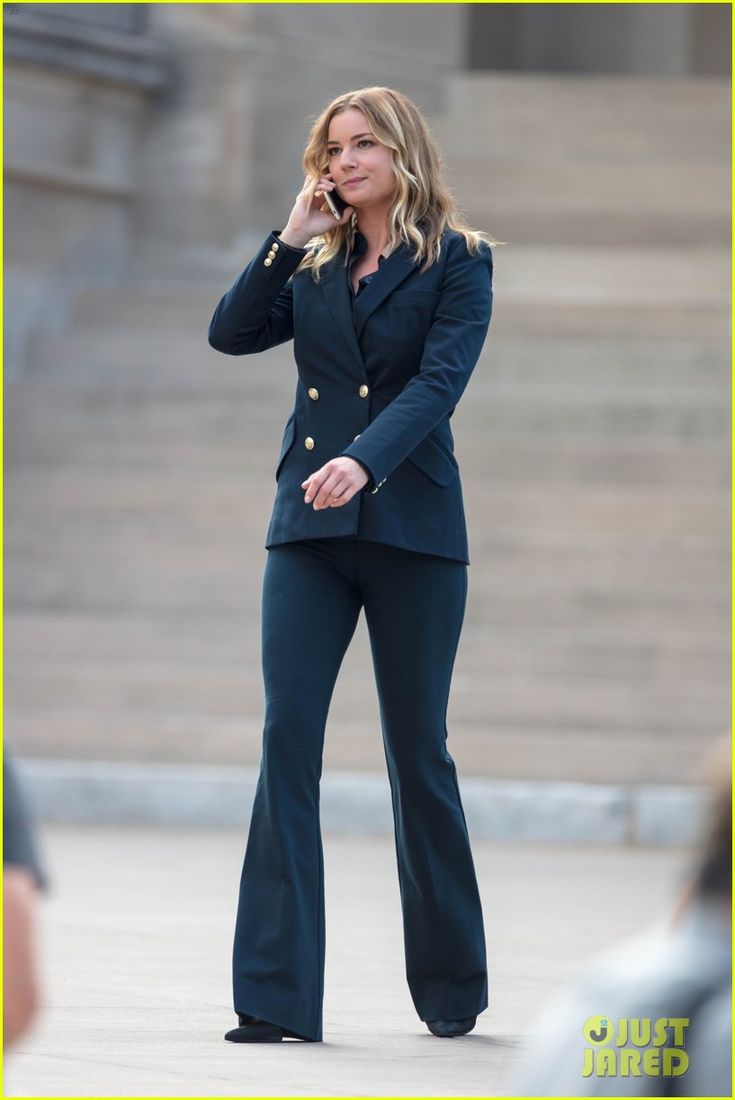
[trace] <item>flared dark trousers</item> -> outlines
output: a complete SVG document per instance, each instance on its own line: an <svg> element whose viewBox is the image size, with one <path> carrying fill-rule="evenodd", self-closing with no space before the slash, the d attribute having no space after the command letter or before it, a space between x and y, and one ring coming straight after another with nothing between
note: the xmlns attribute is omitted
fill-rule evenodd
<svg viewBox="0 0 735 1100"><path fill-rule="evenodd" d="M319 793L325 727L336 677L364 607L380 706L383 741L391 789L408 986L420 1020L458 1019L480 1014L488 1005L486 949L480 898L453 759L447 749L446 715L452 671L466 606L467 566L459 561L352 538L326 538L279 545L268 550L262 589L262 657L265 691L263 751L241 877L233 956L234 1011L273 1022L306 1039L321 1041L325 942L325 908Z"/></svg>

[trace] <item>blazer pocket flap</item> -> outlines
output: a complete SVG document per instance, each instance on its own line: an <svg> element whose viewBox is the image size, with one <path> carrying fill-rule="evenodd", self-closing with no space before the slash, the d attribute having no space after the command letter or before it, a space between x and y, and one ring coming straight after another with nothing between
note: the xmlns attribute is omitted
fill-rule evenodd
<svg viewBox="0 0 735 1100"><path fill-rule="evenodd" d="M458 468L456 460L447 450L430 435L427 435L415 449L408 455L406 460L417 466L420 470L439 485L444 486L448 485L456 475Z"/></svg>
<svg viewBox="0 0 735 1100"><path fill-rule="evenodd" d="M285 426L283 434L281 447L278 459L276 471L276 478L278 478L283 462L294 441L296 434L296 423L295 412L289 418Z"/></svg>

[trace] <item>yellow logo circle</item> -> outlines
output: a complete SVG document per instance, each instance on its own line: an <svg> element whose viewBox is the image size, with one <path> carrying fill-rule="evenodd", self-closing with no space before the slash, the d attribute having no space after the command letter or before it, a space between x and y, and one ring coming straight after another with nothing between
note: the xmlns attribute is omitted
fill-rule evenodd
<svg viewBox="0 0 735 1100"><path fill-rule="evenodd" d="M614 1027L609 1017L597 1016L593 1016L586 1019L583 1029L584 1038L589 1043L593 1045L602 1046L608 1043L612 1040L614 1033Z"/></svg>

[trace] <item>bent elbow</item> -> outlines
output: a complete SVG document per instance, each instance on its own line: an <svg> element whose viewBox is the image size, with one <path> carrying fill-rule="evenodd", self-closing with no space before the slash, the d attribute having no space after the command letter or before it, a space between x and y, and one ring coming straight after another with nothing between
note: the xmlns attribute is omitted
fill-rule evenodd
<svg viewBox="0 0 735 1100"><path fill-rule="evenodd" d="M207 337L209 345L215 350L227 354L230 348L230 340L225 338L225 334L220 331L213 320L209 325Z"/></svg>
<svg viewBox="0 0 735 1100"><path fill-rule="evenodd" d="M227 349L223 342L221 342L214 334L210 333L208 335L208 342L210 346L216 351L226 353Z"/></svg>

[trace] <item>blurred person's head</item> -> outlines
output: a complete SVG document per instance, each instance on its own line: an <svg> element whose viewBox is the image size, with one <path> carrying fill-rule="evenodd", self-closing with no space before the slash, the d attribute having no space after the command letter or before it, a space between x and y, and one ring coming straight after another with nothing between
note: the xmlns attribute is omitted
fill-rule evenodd
<svg viewBox="0 0 735 1100"><path fill-rule="evenodd" d="M684 886L673 914L677 922L695 904L703 905L722 916L724 920L731 920L733 881L733 781L729 741L722 740L704 757L701 772L708 794L704 819L693 855L684 877Z"/></svg>
<svg viewBox="0 0 735 1100"><path fill-rule="evenodd" d="M471 252L476 250L482 240L495 244L486 234L470 229L460 217L452 194L442 178L442 158L421 111L411 99L393 88L373 86L347 92L334 98L313 121L303 156L304 172L316 177L330 174L336 184L338 193L355 211L345 225L336 225L321 237L322 247L317 255L307 257L302 266L311 267L316 279L321 266L336 256L346 239L351 247L362 217L380 212L384 216L392 249L402 240L413 248L415 260L424 262L424 270L438 257L441 234L447 228L461 231ZM360 186L347 187L346 180L360 176Z"/></svg>
<svg viewBox="0 0 735 1100"><path fill-rule="evenodd" d="M577 975L548 999L527 1029L523 1053L513 1070L507 1096L650 1096L654 1095L731 1096L731 910L732 788L729 744L721 743L707 756L698 777L706 782L706 809L698 839L682 875L683 886L671 915L652 923L585 960ZM627 1030L630 1021L667 1024L679 1020L686 1025L686 1076L678 1088L674 1076L665 1077L654 1057L659 1044L655 1039L646 1044L651 1067L619 1073L622 1057L637 1053ZM609 1063L597 1060L598 1042L595 1037L602 1014L611 1027L603 1037L614 1057ZM621 1034L628 1036L628 1041L617 1042ZM645 1059L641 1044L637 1057Z"/></svg>
<svg viewBox="0 0 735 1100"><path fill-rule="evenodd" d="M721 742L707 756L703 770L710 796L708 801L706 814L693 864L689 872L689 882L679 910L695 900L729 911L731 907L732 877L732 782L729 743Z"/></svg>
<svg viewBox="0 0 735 1100"><path fill-rule="evenodd" d="M19 1040L34 1023L41 1001L36 926L36 908L39 894L48 889L48 879L41 860L37 842L35 818L15 762L5 744L3 751L3 1038L6 1049Z"/></svg>

